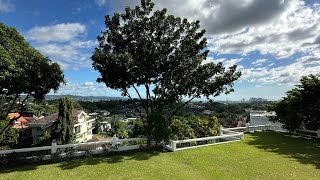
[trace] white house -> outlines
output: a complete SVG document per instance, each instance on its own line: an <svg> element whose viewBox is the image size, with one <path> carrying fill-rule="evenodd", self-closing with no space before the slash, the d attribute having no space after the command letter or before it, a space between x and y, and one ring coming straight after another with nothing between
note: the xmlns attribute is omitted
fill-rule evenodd
<svg viewBox="0 0 320 180"><path fill-rule="evenodd" d="M92 129L94 128L93 124L95 120L94 118L90 118L84 111L80 110L74 110L73 113L74 126L74 130L76 137L76 142L85 142L91 139L92 139ZM53 129L53 124L58 118L58 113L54 113L54 114L49 115L31 122L27 124L32 130L33 143L34 143L38 142L40 137L44 135L45 133L46 132L50 134L52 129Z"/></svg>
<svg viewBox="0 0 320 180"><path fill-rule="evenodd" d="M268 119L272 116L275 116L275 112L268 112L264 110L251 110L250 113L250 126L267 125L271 125L282 126L282 124L278 122L273 122Z"/></svg>

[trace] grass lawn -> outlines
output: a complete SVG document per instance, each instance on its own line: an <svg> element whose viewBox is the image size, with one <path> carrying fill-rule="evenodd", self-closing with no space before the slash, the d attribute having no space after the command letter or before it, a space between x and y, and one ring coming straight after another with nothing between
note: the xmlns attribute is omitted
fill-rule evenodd
<svg viewBox="0 0 320 180"><path fill-rule="evenodd" d="M141 152L132 152L101 157L97 157L71 160L58 163L39 165L29 165L15 168L5 169L0 169L0 179L21 179L25 180L30 179L116 179L220 179L314 179L320 179L320 140L309 140L297 137L290 136L283 133L269 132L256 132L247 134L244 141L173 152L159 152L155 151Z"/></svg>

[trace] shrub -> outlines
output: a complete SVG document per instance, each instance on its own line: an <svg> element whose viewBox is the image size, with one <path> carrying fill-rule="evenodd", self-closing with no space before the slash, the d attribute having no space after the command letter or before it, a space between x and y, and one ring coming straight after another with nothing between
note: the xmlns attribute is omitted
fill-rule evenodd
<svg viewBox="0 0 320 180"><path fill-rule="evenodd" d="M217 117L212 117L208 118L196 116L193 116L189 117L175 117L175 118L170 126L171 130L171 138L175 140L180 139L200 138L201 137L215 136L219 134L219 130L220 130L219 126L218 119Z"/></svg>

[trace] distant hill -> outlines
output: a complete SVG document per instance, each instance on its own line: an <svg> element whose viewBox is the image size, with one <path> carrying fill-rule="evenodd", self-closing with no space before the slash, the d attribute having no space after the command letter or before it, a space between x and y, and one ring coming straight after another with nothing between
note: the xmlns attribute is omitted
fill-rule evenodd
<svg viewBox="0 0 320 180"><path fill-rule="evenodd" d="M92 101L109 100L126 100L129 98L121 97L117 97L101 96L83 96L67 95L46 95L45 98L47 100L51 100L58 99L62 97L68 96L74 99L74 100L81 101Z"/></svg>

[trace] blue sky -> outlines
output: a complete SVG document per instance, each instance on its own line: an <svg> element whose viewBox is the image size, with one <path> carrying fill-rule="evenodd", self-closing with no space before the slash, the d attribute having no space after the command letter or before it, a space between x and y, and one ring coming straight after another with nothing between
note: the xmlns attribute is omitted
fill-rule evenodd
<svg viewBox="0 0 320 180"><path fill-rule="evenodd" d="M218 97L214 100L241 100L242 98L259 97L275 100L280 98L299 81L300 77L311 73L316 74L320 72L320 6L319 1L313 0L307 1L295 0L205 0L156 0L156 9L167 8L169 13L192 20L200 19L202 28L207 29L208 46L210 53L207 62L223 62L227 67L236 64L243 75L240 80L235 83L235 93ZM101 31L105 29L104 20L105 15L123 11L125 6L132 6L140 4L138 0L124 0L120 1L114 0L80 0L76 1L66 0L45 1L41 0L0 0L0 21L9 26L15 27L27 40L34 47L54 61L60 63L65 73L67 84L61 87L57 94L65 94L103 96L120 96L120 93L95 82L99 74L92 69L90 57L94 49L97 45L96 38Z"/></svg>

